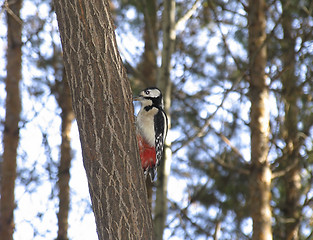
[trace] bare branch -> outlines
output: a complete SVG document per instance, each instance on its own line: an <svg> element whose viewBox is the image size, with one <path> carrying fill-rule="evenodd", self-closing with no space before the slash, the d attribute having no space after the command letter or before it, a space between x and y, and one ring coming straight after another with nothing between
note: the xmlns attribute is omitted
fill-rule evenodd
<svg viewBox="0 0 313 240"><path fill-rule="evenodd" d="M216 132L217 135L231 148L238 156L244 160L245 160L243 156L239 151L231 142L226 136L221 133L218 133Z"/></svg>
<svg viewBox="0 0 313 240"><path fill-rule="evenodd" d="M298 157L297 160L293 162L294 163L290 165L284 169L280 171L274 172L272 174L272 179L273 179L284 176L285 175L290 172L290 171L294 169L298 166L299 162Z"/></svg>
<svg viewBox="0 0 313 240"><path fill-rule="evenodd" d="M23 21L11 10L9 6L15 3L17 1L13 1L9 2L6 0L5 1L2 6L2 9L0 13L0 20L1 18L2 13L6 10L8 14L10 14L18 23L22 25L23 23Z"/></svg>
<svg viewBox="0 0 313 240"><path fill-rule="evenodd" d="M178 20L174 28L177 31L181 25L185 24L190 17L192 16L199 6L201 4L197 4L201 1L200 0L196 0L192 7L191 7L183 17Z"/></svg>
<svg viewBox="0 0 313 240"><path fill-rule="evenodd" d="M235 171L241 174L248 175L250 174L250 171L247 169L239 168L220 159L216 158L213 158L212 156L212 160L216 163L223 167L228 169L232 171Z"/></svg>

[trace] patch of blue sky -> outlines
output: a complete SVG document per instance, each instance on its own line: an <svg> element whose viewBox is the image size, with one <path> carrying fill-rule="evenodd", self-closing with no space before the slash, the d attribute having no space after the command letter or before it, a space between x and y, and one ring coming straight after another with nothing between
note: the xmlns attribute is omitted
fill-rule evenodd
<svg viewBox="0 0 313 240"><path fill-rule="evenodd" d="M56 203L57 205L56 199L47 201L52 190L51 184L47 181L37 186L36 190L37 194L31 194L25 193L25 190L23 186L16 186L16 191L17 211L15 211L16 230L14 234L14 239L21 239L26 240L37 239L35 240L44 239L52 239L56 237L57 227L57 223L55 209Z"/></svg>
<svg viewBox="0 0 313 240"><path fill-rule="evenodd" d="M220 51L218 47L218 46L221 42L221 40L220 36L217 35L219 34L215 34L215 36L210 36L210 37L207 43L206 50L208 54L216 54ZM207 37L209 37L208 35Z"/></svg>
<svg viewBox="0 0 313 240"><path fill-rule="evenodd" d="M143 35L139 32L143 30L142 29L133 24L129 24L128 22L137 21L135 20L139 17L134 7L128 7L125 13L125 17L129 20L125 22L121 17L117 16L119 22L123 21L122 25L117 27L115 31L116 35L116 38L118 46L122 59L130 63L134 66L140 62L141 58L141 54L144 49L144 43L141 39ZM138 40L138 33L140 38Z"/></svg>
<svg viewBox="0 0 313 240"><path fill-rule="evenodd" d="M187 187L187 182L179 178L176 178L171 175L169 178L168 187L169 185L170 189L168 192L168 197L176 202L181 202L181 203L185 202L187 200L184 201L184 193L185 195L184 189L188 188ZM172 186L176 186L176 187L172 187ZM178 189L177 187L178 185L179 187ZM186 167L187 169L187 166Z"/></svg>
<svg viewBox="0 0 313 240"><path fill-rule="evenodd" d="M38 14L38 9L36 3L36 1L24 1L23 4L20 14L21 18L23 19L27 17L27 16L36 15L37 12Z"/></svg>
<svg viewBox="0 0 313 240"><path fill-rule="evenodd" d="M135 35L127 33L127 34L120 32L116 29L117 35L116 33L116 38L118 46L121 56L123 60L128 62L133 66L134 66L140 62L141 58L140 56L143 51L144 45L142 41L138 41L138 39Z"/></svg>
<svg viewBox="0 0 313 240"><path fill-rule="evenodd" d="M70 227L68 231L69 237L72 239L85 239L94 240L98 239L94 215L91 208L91 202L90 198L89 191L85 169L84 169L81 150L79 137L77 124L78 123L74 122L71 131L71 145L73 148L72 152L73 156L71 171L70 187L71 191L71 210L69 216L69 223L74 227Z"/></svg>
<svg viewBox="0 0 313 240"><path fill-rule="evenodd" d="M7 74L6 73L6 57L5 59L7 46L6 37L7 32L6 23L5 24L6 20L5 14L3 11L1 15L0 13L0 97L1 95L0 102L1 106L5 106L5 97L6 95L5 86L4 82ZM0 108L0 118L4 120L5 114L5 108L3 107L4 108ZM2 150L2 144L0 144L0 150Z"/></svg>
<svg viewBox="0 0 313 240"><path fill-rule="evenodd" d="M241 224L241 228L244 234L251 237L250 235L251 235L253 228L253 222L251 218L250 217L245 219L244 219Z"/></svg>

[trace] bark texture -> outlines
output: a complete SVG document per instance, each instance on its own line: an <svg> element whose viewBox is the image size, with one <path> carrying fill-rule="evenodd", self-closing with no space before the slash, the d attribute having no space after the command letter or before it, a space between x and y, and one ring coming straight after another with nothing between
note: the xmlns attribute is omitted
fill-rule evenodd
<svg viewBox="0 0 313 240"><path fill-rule="evenodd" d="M295 38L292 33L292 24L293 20L292 11L297 8L291 4L286 3L282 1L283 10L282 19L282 25L284 34L284 38L282 42L282 53L283 51L282 60L285 71L282 75L283 92L283 96L285 104L285 119L283 135L285 140L285 153L283 165L286 170L291 166L295 166L284 175L285 192L284 196L285 200L284 209L283 209L285 221L284 228L284 239L289 240L299 240L299 226L301 215L300 204L301 178L300 172L299 149L300 145L298 129L298 123L299 109L297 105L298 98L301 93L297 85L297 78L295 75Z"/></svg>
<svg viewBox="0 0 313 240"><path fill-rule="evenodd" d="M163 94L164 102L164 108L168 118L168 126L170 130L171 124L170 108L171 104L171 93L172 85L170 76L172 55L174 51L174 46L176 37L175 26L175 9L176 5L175 0L164 1L162 28L163 35L162 62L161 67L158 72L157 86L159 87ZM166 222L167 214L167 207L168 203L167 198L167 192L168 178L170 173L172 158L171 143L167 138L165 141L165 146L164 150L163 159L158 169L158 175L156 195L156 200L154 214L154 235L156 240L160 240L163 239L163 234Z"/></svg>
<svg viewBox="0 0 313 240"><path fill-rule="evenodd" d="M10 15L7 11L7 39L8 43L7 54L7 64L6 91L7 94L6 99L6 112L3 136L3 158L1 170L1 179L0 224L0 240L8 240L13 239L14 225L14 217L15 201L14 194L16 174L16 165L17 151L19 140L19 126L21 107L21 102L19 85L21 78L22 44L21 40L22 30L22 25L19 17L22 4L22 0L17 0L9 3Z"/></svg>
<svg viewBox="0 0 313 240"><path fill-rule="evenodd" d="M68 85L65 73L64 72L62 81L58 84L57 88L58 92L58 103L62 111L61 116L62 121L61 132L61 139L62 137L60 156L60 160L58 172L59 204L59 211L57 215L58 221L58 233L57 240L68 240L68 218L70 206L70 190L69 186L70 176L70 170L72 157L71 155L70 134L73 121L75 117L72 108L72 103L70 94L70 90Z"/></svg>
<svg viewBox="0 0 313 240"><path fill-rule="evenodd" d="M265 11L266 5L264 0L249 0L248 14L249 36L248 48L249 52L250 92L251 109L250 116L251 142L251 176L250 180L251 208L251 216L253 220L253 240L272 240L271 217L272 217L270 204L271 194L271 172L270 165L268 161L269 141L269 92L266 83L265 67L267 58L265 41L266 37L266 30L265 32L266 22Z"/></svg>
<svg viewBox="0 0 313 240"><path fill-rule="evenodd" d="M82 149L84 165L87 175L93 210L94 211L99 239L152 239L152 223L150 210L148 205L143 174L141 168L135 134L133 105L131 89L117 47L112 19L109 12L109 1L94 0L66 1L54 0L64 54L65 66L71 92L74 110L78 125Z"/></svg>

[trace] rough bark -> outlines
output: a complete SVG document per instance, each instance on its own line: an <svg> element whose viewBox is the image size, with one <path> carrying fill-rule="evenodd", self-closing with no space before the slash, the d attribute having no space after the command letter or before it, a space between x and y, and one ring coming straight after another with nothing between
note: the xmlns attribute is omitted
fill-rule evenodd
<svg viewBox="0 0 313 240"><path fill-rule="evenodd" d="M175 0L164 1L162 28L163 35L162 62L161 67L158 72L157 86L161 89L164 99L164 107L168 117L168 125L170 130L171 124L170 108L171 104L171 91L172 85L170 77L172 55L174 51L174 45L176 37L175 28ZM163 160L160 165L158 169L158 175L156 195L156 200L154 212L154 234L156 240L163 239L163 234L165 226L167 215L167 193L168 177L169 177L172 159L171 143L167 138L165 142L164 155Z"/></svg>
<svg viewBox="0 0 313 240"><path fill-rule="evenodd" d="M68 240L68 217L70 206L70 190L69 186L70 176L70 170L72 157L71 155L70 134L73 121L75 117L72 108L72 103L70 94L70 90L68 85L65 73L64 72L62 81L57 85L58 93L58 103L62 111L61 116L61 136L62 140L61 143L60 160L58 172L59 204L59 210L57 215L58 221L58 233L57 240Z"/></svg>
<svg viewBox="0 0 313 240"><path fill-rule="evenodd" d="M99 239L152 239L152 221L147 199L143 173L141 169L135 134L133 105L130 85L118 51L115 38L114 27L109 11L109 1L94 0L66 1L54 0L64 54L64 62L72 97L73 107L77 121L82 149L84 165L86 171L91 199L96 222Z"/></svg>
<svg viewBox="0 0 313 240"><path fill-rule="evenodd" d="M284 177L285 201L283 212L285 221L284 226L284 239L291 240L299 240L299 226L301 214L300 205L299 200L300 202L301 177L300 173L299 150L300 145L298 136L298 119L299 109L297 105L297 101L301 93L298 89L297 84L297 78L295 75L295 40L292 34L292 24L293 18L291 12L294 6L286 3L282 1L283 10L282 19L282 24L284 35L282 43L282 50L283 54L282 56L283 66L285 70L282 75L283 93L283 97L285 105L285 121L283 129L283 134L286 146L285 149L285 160L283 164L286 169L291 166L295 166L289 171L288 171Z"/></svg>
<svg viewBox="0 0 313 240"><path fill-rule="evenodd" d="M271 172L270 165L268 161L269 141L269 95L265 72L266 62L267 57L265 40L266 34L265 0L249 0L248 14L249 36L249 61L250 83L249 93L251 104L250 120L251 138L251 164L250 191L251 197L250 201L251 207L251 215L253 222L253 240L268 240L272 239L271 218L272 217L270 204L271 194Z"/></svg>
<svg viewBox="0 0 313 240"><path fill-rule="evenodd" d="M7 76L5 81L6 87L6 111L3 136L3 158L1 172L1 185L0 230L0 239L5 240L13 239L14 225L14 217L15 201L14 194L16 174L16 165L17 151L19 140L19 126L21 107L21 102L19 85L21 78L22 44L21 40L22 30L22 25L19 17L22 4L22 0L16 0L7 6L11 11L7 15L7 39L8 43L7 54L7 64L6 68L7 72Z"/></svg>

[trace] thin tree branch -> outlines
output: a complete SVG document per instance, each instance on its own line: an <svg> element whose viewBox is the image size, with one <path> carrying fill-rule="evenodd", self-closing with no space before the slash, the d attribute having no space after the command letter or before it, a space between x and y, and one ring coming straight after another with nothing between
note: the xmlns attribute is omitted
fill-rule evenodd
<svg viewBox="0 0 313 240"><path fill-rule="evenodd" d="M250 171L247 169L239 168L220 159L212 157L212 160L216 163L223 167L228 169L232 171L235 171L241 174L248 175L250 174Z"/></svg>
<svg viewBox="0 0 313 240"><path fill-rule="evenodd" d="M215 115L222 107L224 103L227 98L229 93L233 91L233 90L237 85L243 78L245 74L242 74L234 83L231 88L225 91L224 96L221 102L216 108L214 112L206 119L204 124L203 125L197 132L184 142L179 147L174 150L173 149L173 154L175 153L182 148L186 146L197 138L205 136L210 125L211 121Z"/></svg>
<svg viewBox="0 0 313 240"><path fill-rule="evenodd" d="M284 169L280 171L274 172L272 172L272 179L273 179L284 176L285 175L298 166L299 162L299 158L296 158L298 159L294 161L293 164L290 165Z"/></svg>
<svg viewBox="0 0 313 240"><path fill-rule="evenodd" d="M186 13L186 14L177 21L174 27L174 28L176 32L179 28L179 26L185 24L191 17L197 9L198 8L200 4L197 4L201 1L200 0L196 0L194 4L192 6Z"/></svg>
<svg viewBox="0 0 313 240"><path fill-rule="evenodd" d="M216 135L218 135L232 150L241 158L245 161L244 157L243 156L239 151L231 142L226 136L221 133L216 132Z"/></svg>
<svg viewBox="0 0 313 240"><path fill-rule="evenodd" d="M172 206L177 210L179 211L179 215L182 217L182 221L184 219L191 223L191 225L195 227L201 232L205 234L209 237L209 236L213 236L212 235L208 230L203 228L200 226L189 217L188 216L186 213L187 211L187 209L189 205L186 208L182 209L178 206L176 202L173 202L171 201Z"/></svg>
<svg viewBox="0 0 313 240"><path fill-rule="evenodd" d="M9 6L15 4L16 0L14 1L9 2L6 0L5 0L2 6L2 9L0 13L0 20L1 18L2 13L6 10L8 14L10 14L18 23L22 25L23 23L23 21L11 10Z"/></svg>

